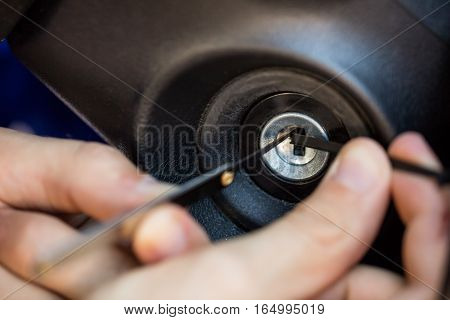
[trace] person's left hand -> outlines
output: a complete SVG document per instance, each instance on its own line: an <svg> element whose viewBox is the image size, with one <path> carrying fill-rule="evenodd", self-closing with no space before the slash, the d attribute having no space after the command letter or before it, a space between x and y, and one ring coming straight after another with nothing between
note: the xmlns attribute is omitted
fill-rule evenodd
<svg viewBox="0 0 450 320"><path fill-rule="evenodd" d="M75 259L55 267L39 277L33 279L37 261L46 253L75 235L78 231L49 213L84 213L94 218L103 220L133 208L151 199L169 187L141 173L119 152L111 147L95 143L37 137L0 128L0 206L0 298L19 299L43 299L64 297L81 298L101 284L113 279L136 264L133 257L112 245L105 245L97 250L87 253L81 260ZM153 210L141 221L133 240L134 253L142 263L153 263L165 258L199 247L209 242L206 233L182 207L168 204ZM34 281L28 284L23 279L30 279Z"/></svg>

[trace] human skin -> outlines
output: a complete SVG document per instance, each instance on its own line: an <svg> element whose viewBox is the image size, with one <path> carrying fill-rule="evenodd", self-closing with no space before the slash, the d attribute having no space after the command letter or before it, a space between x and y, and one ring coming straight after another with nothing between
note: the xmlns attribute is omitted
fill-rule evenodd
<svg viewBox="0 0 450 320"><path fill-rule="evenodd" d="M60 298L101 299L300 299L314 298L335 299L425 299L438 298L446 269L446 255L448 251L448 205L442 191L433 181L402 172L392 171L385 151L375 142L367 138L354 139L345 146L314 193L282 218L262 229L237 238L212 244L204 231L184 208L170 204L149 211L129 236L132 243L132 255L109 243L101 244L93 250L58 265L35 279L36 265L44 252L76 235L78 231L56 217L54 213L83 213L99 220L106 220L149 200L170 187L140 173L124 156L114 149L100 144L38 137L0 128L0 243L0 297L12 299L56 299ZM406 227L403 244L404 277L379 268L358 264L377 234L391 196ZM389 149L390 155L440 170L439 162L423 138L417 133L404 133L395 139Z"/></svg>

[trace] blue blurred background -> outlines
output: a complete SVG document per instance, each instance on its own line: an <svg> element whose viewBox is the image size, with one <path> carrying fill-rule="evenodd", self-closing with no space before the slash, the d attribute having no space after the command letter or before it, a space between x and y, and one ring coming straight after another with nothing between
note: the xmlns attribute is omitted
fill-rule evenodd
<svg viewBox="0 0 450 320"><path fill-rule="evenodd" d="M100 137L54 95L19 62L13 55L6 40L0 41L0 127L7 127L18 130L34 133L38 135L65 138L69 138L94 141L103 141Z"/></svg>

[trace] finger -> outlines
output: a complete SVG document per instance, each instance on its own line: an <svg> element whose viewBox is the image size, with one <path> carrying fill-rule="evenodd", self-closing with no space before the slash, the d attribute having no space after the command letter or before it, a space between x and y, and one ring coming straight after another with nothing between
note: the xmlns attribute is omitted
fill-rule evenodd
<svg viewBox="0 0 450 320"><path fill-rule="evenodd" d="M70 243L78 233L57 219L47 215L3 209L0 215L0 262L25 279L34 279L36 272L37 266L50 251L60 249L61 244ZM125 252L117 247L114 242L105 242L100 238L83 249L49 270L34 280L38 283L66 297L75 298L82 297L99 285L117 276L121 273L135 266L135 261ZM184 209L173 205L166 205L149 212L142 221L142 226L138 226L134 241L134 248L143 262L153 262L191 250L208 242L206 234Z"/></svg>
<svg viewBox="0 0 450 320"><path fill-rule="evenodd" d="M78 232L52 216L36 213L5 209L0 212L0 262L10 270L24 279L28 279L63 296L71 298L80 298L100 284L113 278L135 265L134 260L127 254L116 247L101 243L101 247L94 250L86 250L81 256L72 256L65 260L61 260L60 264L55 264L52 268L36 277L37 264L52 250L58 249L61 244L68 243L75 238Z"/></svg>
<svg viewBox="0 0 450 320"><path fill-rule="evenodd" d="M0 299L17 300L39 300L56 299L60 299L57 295L37 286L33 284L29 284L24 281L4 268L0 266Z"/></svg>
<svg viewBox="0 0 450 320"><path fill-rule="evenodd" d="M360 300L376 300L393 298L396 293L404 286L404 281L400 276L392 272L375 267L366 265L359 265L353 269L329 288L322 293L317 298L322 300L337 299Z"/></svg>
<svg viewBox="0 0 450 320"><path fill-rule="evenodd" d="M174 205L165 205L156 208L141 221L135 232L133 242L133 251L142 263L152 263L199 248L209 243L208 236L201 226L195 221L185 209Z"/></svg>
<svg viewBox="0 0 450 320"><path fill-rule="evenodd" d="M98 291L91 297L98 298L125 298L123 293L127 291L127 298L219 298L286 299L312 297L333 283L361 258L376 234L387 206L390 176L390 167L385 154L381 147L367 139L357 139L345 146L322 183L310 198L282 219L265 229L247 236L161 263L155 266L132 272ZM159 290L149 290L147 286L142 286L143 282L152 284L151 287Z"/></svg>
<svg viewBox="0 0 450 320"><path fill-rule="evenodd" d="M295 243L297 255L284 254L279 264L280 281L287 283L293 278L298 280L297 286L292 286L290 297L309 297L314 296L339 278L350 268L362 258L369 248L377 234L387 206L389 197L389 184L391 172L385 152L377 143L365 138L359 138L346 145L331 168L324 180L312 196L298 206L294 211L272 228L272 234L262 234L266 243L273 239L280 238L284 241L273 245L286 248ZM293 240L282 236L287 230L291 231L290 236L298 238ZM280 286L278 295L286 294L286 288Z"/></svg>
<svg viewBox="0 0 450 320"><path fill-rule="evenodd" d="M448 251L448 214L444 197L438 185L432 180L398 171L393 174L392 190L395 203L400 216L406 225L403 248L403 258L406 274L407 286L399 293L397 297L418 299L438 297L444 279L446 255ZM440 163L420 134L407 133L398 137L392 144L389 151L392 156L436 169L441 169Z"/></svg>
<svg viewBox="0 0 450 320"><path fill-rule="evenodd" d="M147 176L140 175L137 170L123 155L113 148L96 143L89 143L71 140L44 138L16 132L8 129L0 128L0 167L8 169L0 171L0 201L15 208L36 209L47 211L84 212L94 217L103 219L134 207L161 192L161 185Z"/></svg>

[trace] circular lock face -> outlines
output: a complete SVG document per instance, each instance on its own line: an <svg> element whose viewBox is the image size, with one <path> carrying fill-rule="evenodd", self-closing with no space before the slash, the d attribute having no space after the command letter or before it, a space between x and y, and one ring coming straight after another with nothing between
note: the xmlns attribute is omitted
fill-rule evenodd
<svg viewBox="0 0 450 320"><path fill-rule="evenodd" d="M270 68L258 70L240 76L225 86L213 97L203 115L199 133L199 167L204 172L221 164L247 157L277 137L280 133L293 127L302 129L305 135L338 143L345 143L351 137L370 134L362 117L355 111L359 108L354 101L341 94L340 90L329 84L325 85L320 80L302 72L289 69ZM292 145L289 139L261 157L254 158L236 171L233 183L211 197L215 205L219 208L234 222L245 230L258 228L274 220L293 208L295 204L309 195L317 186L335 156L326 152Z"/></svg>
<svg viewBox="0 0 450 320"><path fill-rule="evenodd" d="M262 158L267 167L275 174L284 179L295 182L308 180L319 174L326 165L329 156L328 152L320 151L307 147L297 151L290 139L286 139L276 147L264 154ZM264 148L268 144L284 133L295 128L301 128L304 132L306 136L328 140L328 136L325 130L319 123L309 116L298 112L288 112L277 115L266 123L261 132L260 141L260 148Z"/></svg>

